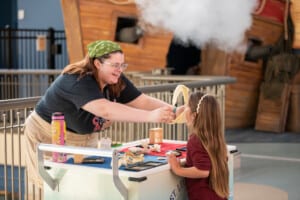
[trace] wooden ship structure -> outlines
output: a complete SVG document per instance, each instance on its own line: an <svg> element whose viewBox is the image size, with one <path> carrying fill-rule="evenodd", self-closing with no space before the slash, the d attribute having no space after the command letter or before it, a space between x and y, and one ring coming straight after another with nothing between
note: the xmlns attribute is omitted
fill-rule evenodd
<svg viewBox="0 0 300 200"><path fill-rule="evenodd" d="M116 41L120 43L126 55L126 60L130 65L130 70L137 71L150 71L154 68L165 68L166 64L166 56L173 34L164 32L152 34L145 32L137 41L128 43L118 41L118 32L127 26L133 26L137 24L139 20L139 12L135 3L130 1L124 2L117 0L61 0L70 63L79 60L85 56L87 44L94 40L105 39ZM201 72L199 75L205 75L228 76L236 77L237 82L226 86L225 115L225 124L226 128L243 128L256 126L256 129L279 132L283 132L282 124L288 123L289 119L282 119L287 118L288 102L290 98L283 97L274 102L264 102L260 94L260 89L261 85L264 80L264 65L262 59L251 60L247 60L245 54L239 53L227 53L212 46L207 45L202 51ZM285 0L260 0L260 4L252 15L252 26L245 34L245 43L250 42L263 47L275 44L285 32L286 19L289 9ZM294 106L300 105L299 96L300 90L295 89L296 100L294 99ZM292 123L292 131L300 132L300 128L295 126L296 122ZM294 38L294 46L300 46L300 40ZM294 112L292 121L297 119L299 114ZM298 4L297 10L298 23L300 24ZM299 29L294 22L295 28ZM295 83L299 82L296 77ZM294 0L294 3L299 0Z"/></svg>

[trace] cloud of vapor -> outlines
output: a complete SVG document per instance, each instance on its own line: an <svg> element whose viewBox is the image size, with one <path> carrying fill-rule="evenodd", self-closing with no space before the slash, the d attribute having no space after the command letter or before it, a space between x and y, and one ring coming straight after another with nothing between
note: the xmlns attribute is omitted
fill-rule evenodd
<svg viewBox="0 0 300 200"><path fill-rule="evenodd" d="M141 19L152 26L162 28L173 33L175 37L184 43L190 42L199 47L200 47L208 43L213 43L219 48L226 51L237 50L240 46L244 38L245 31L250 28L252 22L252 18L251 14L255 8L258 0L178 0L134 0L139 9L141 14Z"/></svg>

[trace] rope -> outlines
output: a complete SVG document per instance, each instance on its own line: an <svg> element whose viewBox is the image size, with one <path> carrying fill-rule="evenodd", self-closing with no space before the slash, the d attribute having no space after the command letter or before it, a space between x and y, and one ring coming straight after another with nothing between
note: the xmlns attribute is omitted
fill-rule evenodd
<svg viewBox="0 0 300 200"><path fill-rule="evenodd" d="M178 98L181 93L182 95L184 100L184 104L187 104L188 102L189 97L189 93L190 89L184 85L180 85L182 84L178 85L175 89L173 93L172 104L174 106L175 106ZM175 118L177 119L174 119L172 123L185 123L186 121L185 117L185 113L183 112L179 114L180 115Z"/></svg>
<svg viewBox="0 0 300 200"><path fill-rule="evenodd" d="M287 23L289 12L289 7L290 3L289 0L286 0L285 3L284 18L284 36L285 40L288 40L289 39L288 30L288 21Z"/></svg>
<svg viewBox="0 0 300 200"><path fill-rule="evenodd" d="M265 6L267 0L261 0L261 2L259 6L254 12L253 14L257 15L261 13L263 10Z"/></svg>
<svg viewBox="0 0 300 200"><path fill-rule="evenodd" d="M114 4L121 5L126 5L135 3L135 0L107 0L110 2Z"/></svg>
<svg viewBox="0 0 300 200"><path fill-rule="evenodd" d="M300 5L299 0L291 0L290 10L291 16L294 26L294 34L293 47L299 49L300 47Z"/></svg>

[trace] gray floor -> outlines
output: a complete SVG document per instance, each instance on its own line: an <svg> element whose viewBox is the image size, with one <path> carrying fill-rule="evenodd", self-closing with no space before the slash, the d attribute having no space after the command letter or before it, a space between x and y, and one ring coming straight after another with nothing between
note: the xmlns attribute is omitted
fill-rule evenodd
<svg viewBox="0 0 300 200"><path fill-rule="evenodd" d="M240 153L240 159L241 163L239 168L235 170L235 182L251 183L272 186L285 191L288 193L289 200L300 200L300 133L284 133L280 134L274 133L265 133L249 129L247 130L228 130L225 134L228 144L235 145ZM263 199L268 199L268 197L264 197Z"/></svg>

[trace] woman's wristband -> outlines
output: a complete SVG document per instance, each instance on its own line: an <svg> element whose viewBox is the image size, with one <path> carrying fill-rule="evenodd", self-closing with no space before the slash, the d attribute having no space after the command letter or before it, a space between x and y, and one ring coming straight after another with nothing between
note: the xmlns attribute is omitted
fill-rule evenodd
<svg viewBox="0 0 300 200"><path fill-rule="evenodd" d="M173 109L173 113L177 114L176 113L177 107L174 106Z"/></svg>

